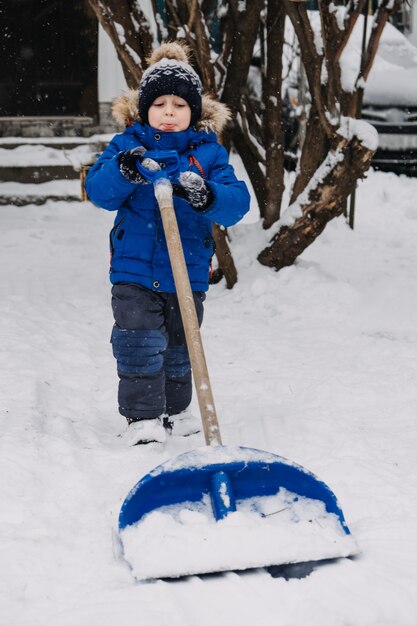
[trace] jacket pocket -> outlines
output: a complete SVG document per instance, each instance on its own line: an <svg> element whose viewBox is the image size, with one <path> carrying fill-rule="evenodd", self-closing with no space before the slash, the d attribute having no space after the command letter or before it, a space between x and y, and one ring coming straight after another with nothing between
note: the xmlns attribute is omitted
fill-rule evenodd
<svg viewBox="0 0 417 626"><path fill-rule="evenodd" d="M125 219L123 216L120 221L116 223L110 232L109 237L110 257L112 257L115 251L116 247L119 247L117 243L122 241L125 235L125 229L123 226Z"/></svg>
<svg viewBox="0 0 417 626"><path fill-rule="evenodd" d="M208 250L210 251L210 262L213 257L216 251L216 244L213 236L211 231L209 231L204 239L204 247Z"/></svg>

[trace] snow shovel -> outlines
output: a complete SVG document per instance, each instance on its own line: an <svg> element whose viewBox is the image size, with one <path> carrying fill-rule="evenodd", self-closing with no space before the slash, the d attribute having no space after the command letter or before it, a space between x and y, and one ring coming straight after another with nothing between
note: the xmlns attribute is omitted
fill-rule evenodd
<svg viewBox="0 0 417 626"><path fill-rule="evenodd" d="M189 575L331 559L350 556L358 552L358 547L349 530L334 494L323 482L300 466L274 454L245 447L223 447L192 293L173 204L172 187L166 165L171 158L171 171L179 172L172 152L147 152L148 156L166 166L151 175L145 169L141 170L153 183L161 214L182 317L204 432L206 446L181 455L158 466L138 482L126 497L119 514L119 532L123 547L123 554L136 579L175 578Z"/></svg>

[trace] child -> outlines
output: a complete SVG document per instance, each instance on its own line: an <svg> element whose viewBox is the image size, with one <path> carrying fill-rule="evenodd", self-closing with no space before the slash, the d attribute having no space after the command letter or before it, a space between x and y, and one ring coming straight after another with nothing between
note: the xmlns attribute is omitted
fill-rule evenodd
<svg viewBox="0 0 417 626"><path fill-rule="evenodd" d="M237 180L225 150L217 141L215 132L220 132L231 117L226 106L202 94L201 81L189 63L187 48L177 43L165 43L150 56L148 69L143 74L138 93L133 90L115 101L113 111L115 118L127 125L125 132L115 136L88 174L85 187L89 197L99 207L117 212L110 238L111 258L112 305L115 322L111 338L119 379L119 412L126 417L128 424L124 437L130 445L164 441L168 429L174 434L186 435L199 431L199 422L187 409L191 401L192 388L191 369L161 218L152 185L139 172L135 164L141 161L146 150L174 150L179 154L181 174L174 184L174 204L199 322L203 319L203 303L208 286L210 261L213 254L212 221L227 227L238 222L249 209L249 196L245 183Z"/></svg>

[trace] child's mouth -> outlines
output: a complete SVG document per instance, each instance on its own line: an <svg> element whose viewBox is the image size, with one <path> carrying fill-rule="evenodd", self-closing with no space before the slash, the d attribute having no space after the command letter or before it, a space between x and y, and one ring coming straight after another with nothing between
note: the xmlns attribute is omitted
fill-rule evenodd
<svg viewBox="0 0 417 626"><path fill-rule="evenodd" d="M176 125L173 123L163 123L162 126L162 130L169 131L175 129Z"/></svg>

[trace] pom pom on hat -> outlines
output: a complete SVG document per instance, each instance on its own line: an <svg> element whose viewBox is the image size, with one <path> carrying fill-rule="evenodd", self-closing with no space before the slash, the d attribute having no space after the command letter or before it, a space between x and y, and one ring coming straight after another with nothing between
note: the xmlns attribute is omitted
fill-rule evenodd
<svg viewBox="0 0 417 626"><path fill-rule="evenodd" d="M163 44L148 58L149 66L143 74L139 87L139 112L143 122L148 124L148 111L154 100L163 95L175 95L181 97L189 104L191 111L191 125L195 124L201 117L202 87L201 81L198 75L189 63L188 48L176 42Z"/></svg>

